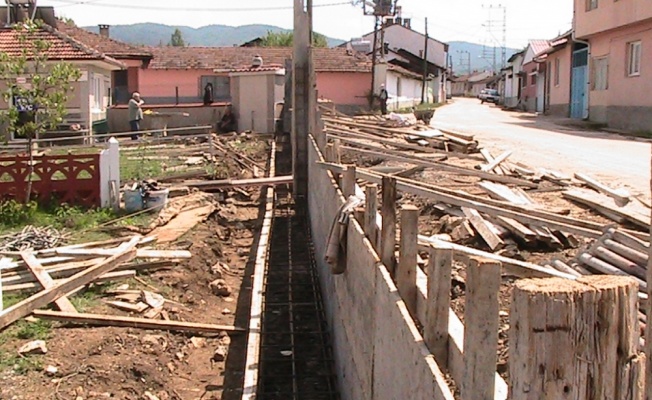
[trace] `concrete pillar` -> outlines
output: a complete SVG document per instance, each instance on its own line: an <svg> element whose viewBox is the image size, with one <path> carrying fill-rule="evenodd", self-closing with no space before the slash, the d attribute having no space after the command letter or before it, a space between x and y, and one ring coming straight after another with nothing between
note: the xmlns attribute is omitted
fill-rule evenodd
<svg viewBox="0 0 652 400"><path fill-rule="evenodd" d="M109 139L107 149L103 151L100 156L100 195L102 207L112 207L117 210L120 203L119 193L120 183L120 153L119 142L113 137Z"/></svg>
<svg viewBox="0 0 652 400"><path fill-rule="evenodd" d="M310 129L315 124L309 119L315 117L316 107L314 91L314 82L311 58L312 24L312 0L294 0L294 46L293 69L293 96L292 131L294 190L296 200L299 204L305 200L308 188L308 140Z"/></svg>

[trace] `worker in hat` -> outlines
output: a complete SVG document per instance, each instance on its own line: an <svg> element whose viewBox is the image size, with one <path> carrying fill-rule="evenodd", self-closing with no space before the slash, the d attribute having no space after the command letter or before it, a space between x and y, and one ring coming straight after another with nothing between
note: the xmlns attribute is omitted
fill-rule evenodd
<svg viewBox="0 0 652 400"><path fill-rule="evenodd" d="M387 109L388 93L386 89L384 84L381 84L380 88L380 92L378 97L380 101L380 106L382 115L386 115L387 113Z"/></svg>
<svg viewBox="0 0 652 400"><path fill-rule="evenodd" d="M140 132L140 122L143 118L143 112L141 107L144 103L140 96L139 92L134 92L130 101L128 105L128 113L130 128L132 132ZM138 134L136 133L131 136L132 140L138 140Z"/></svg>

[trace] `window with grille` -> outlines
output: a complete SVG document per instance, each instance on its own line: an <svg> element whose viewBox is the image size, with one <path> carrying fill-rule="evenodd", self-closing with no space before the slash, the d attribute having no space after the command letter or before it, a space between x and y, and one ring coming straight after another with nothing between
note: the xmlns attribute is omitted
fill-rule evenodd
<svg viewBox="0 0 652 400"><path fill-rule="evenodd" d="M598 0L586 0L586 10L589 11L593 10L598 8Z"/></svg>
<svg viewBox="0 0 652 400"><path fill-rule="evenodd" d="M228 100L230 99L230 78L227 76L202 76L201 79L199 91L199 97L203 98L205 86L209 83L211 83L213 87L213 96L215 101Z"/></svg>

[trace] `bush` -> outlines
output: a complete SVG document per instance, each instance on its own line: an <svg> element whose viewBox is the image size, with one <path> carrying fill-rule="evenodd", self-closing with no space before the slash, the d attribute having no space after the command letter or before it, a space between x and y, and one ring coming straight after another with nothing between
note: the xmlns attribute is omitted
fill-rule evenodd
<svg viewBox="0 0 652 400"><path fill-rule="evenodd" d="M26 204L20 203L14 200L8 200L10 201L0 202L0 224L8 226L17 226L30 223L34 218L38 209L37 203L33 201Z"/></svg>

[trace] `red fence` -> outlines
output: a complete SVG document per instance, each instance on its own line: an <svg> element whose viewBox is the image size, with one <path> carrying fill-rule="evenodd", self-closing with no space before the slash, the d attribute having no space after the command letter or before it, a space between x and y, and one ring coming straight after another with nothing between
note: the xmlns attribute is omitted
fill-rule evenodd
<svg viewBox="0 0 652 400"><path fill-rule="evenodd" d="M100 158L99 154L83 155L39 156L34 158L34 172L32 182L32 198L44 205L52 201L90 207L100 206ZM29 172L29 157L25 155L0 157L0 199L5 200L14 199L24 201Z"/></svg>

